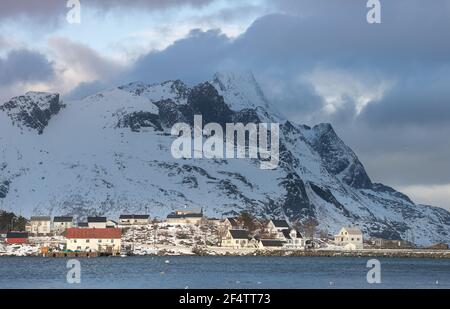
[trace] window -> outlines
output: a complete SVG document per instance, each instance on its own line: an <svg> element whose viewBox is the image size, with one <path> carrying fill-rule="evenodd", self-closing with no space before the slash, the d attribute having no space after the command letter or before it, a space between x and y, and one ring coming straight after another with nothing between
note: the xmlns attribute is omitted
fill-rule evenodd
<svg viewBox="0 0 450 309"><path fill-rule="evenodd" d="M103 241L100 239L99 238L98 243L101 243Z"/></svg>
<svg viewBox="0 0 450 309"><path fill-rule="evenodd" d="M354 241L354 238L351 238L351 241Z"/></svg>
<svg viewBox="0 0 450 309"><path fill-rule="evenodd" d="M111 239L111 243L114 243L114 239Z"/></svg>
<svg viewBox="0 0 450 309"><path fill-rule="evenodd" d="M86 243L90 243L90 240L88 239L86 239Z"/></svg>
<svg viewBox="0 0 450 309"><path fill-rule="evenodd" d="M77 243L77 240L75 239L72 241L75 243Z"/></svg>

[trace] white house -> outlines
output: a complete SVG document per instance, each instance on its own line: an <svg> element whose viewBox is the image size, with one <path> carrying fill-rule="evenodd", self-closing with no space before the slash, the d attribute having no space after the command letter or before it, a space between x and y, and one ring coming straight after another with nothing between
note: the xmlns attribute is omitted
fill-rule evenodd
<svg viewBox="0 0 450 309"><path fill-rule="evenodd" d="M168 215L167 217L167 221L168 223L179 224L191 224L196 225L201 223L203 219L203 211L201 210L176 210Z"/></svg>
<svg viewBox="0 0 450 309"><path fill-rule="evenodd" d="M119 225L116 221L112 220L107 220L106 227L107 228L118 228L119 226Z"/></svg>
<svg viewBox="0 0 450 309"><path fill-rule="evenodd" d="M356 250L363 249L363 236L362 232L359 228L351 227L343 227L339 232L338 234L334 236L334 241L336 245L342 246L346 249L351 250Z"/></svg>
<svg viewBox="0 0 450 309"><path fill-rule="evenodd" d="M66 230L67 228L71 228L74 226L73 221L73 217L67 216L58 216L53 218L53 231L58 234L60 234Z"/></svg>
<svg viewBox="0 0 450 309"><path fill-rule="evenodd" d="M50 235L52 231L51 217L49 216L32 216L29 223L26 227L26 231L33 235L39 236L43 236Z"/></svg>
<svg viewBox="0 0 450 309"><path fill-rule="evenodd" d="M229 247L237 249L244 248L248 247L251 239L252 239L249 234L250 233L246 230L240 229L233 230L232 228L232 230L228 230L226 236L222 239L221 246L224 247Z"/></svg>
<svg viewBox="0 0 450 309"><path fill-rule="evenodd" d="M106 228L107 222L107 218L105 217L88 217L87 221L89 229L90 228Z"/></svg>
<svg viewBox="0 0 450 309"><path fill-rule="evenodd" d="M277 220L274 219L270 220L267 226L267 228L270 234L276 238L281 239L283 238L283 230L288 230L291 228L290 227L286 220Z"/></svg>
<svg viewBox="0 0 450 309"><path fill-rule="evenodd" d="M228 217L224 219L223 224L224 228L229 229L227 230L236 229L241 229L242 227L242 225L237 218L233 217Z"/></svg>
<svg viewBox="0 0 450 309"><path fill-rule="evenodd" d="M114 255L120 253L121 245L121 230L114 228L70 228L66 230L66 246L67 250L75 251L107 253Z"/></svg>
<svg viewBox="0 0 450 309"><path fill-rule="evenodd" d="M132 214L130 215L120 215L119 220L119 224L122 226L143 225L147 225L149 222L150 215L140 215Z"/></svg>
<svg viewBox="0 0 450 309"><path fill-rule="evenodd" d="M293 229L289 230L284 230L282 231L284 240L285 242L284 246L286 249L290 249L294 250L303 249L305 246L305 241L302 235L297 231Z"/></svg>

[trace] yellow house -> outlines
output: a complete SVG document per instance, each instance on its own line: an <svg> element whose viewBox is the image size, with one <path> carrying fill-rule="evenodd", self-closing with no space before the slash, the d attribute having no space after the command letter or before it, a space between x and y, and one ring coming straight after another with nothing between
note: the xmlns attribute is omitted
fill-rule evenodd
<svg viewBox="0 0 450 309"><path fill-rule="evenodd" d="M339 232L338 234L334 236L334 241L336 245L342 246L350 250L354 250L363 249L363 236L362 232L359 228L351 227L343 227Z"/></svg>
<svg viewBox="0 0 450 309"><path fill-rule="evenodd" d="M226 235L222 241L221 244L222 247L228 247L237 249L249 247L250 242L252 238L250 236L248 231L247 230L239 229L231 229L233 230L228 230Z"/></svg>

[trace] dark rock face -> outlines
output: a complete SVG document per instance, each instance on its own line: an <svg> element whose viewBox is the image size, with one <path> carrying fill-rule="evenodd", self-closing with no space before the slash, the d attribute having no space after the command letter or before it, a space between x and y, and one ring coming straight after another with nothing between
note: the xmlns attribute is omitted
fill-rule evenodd
<svg viewBox="0 0 450 309"><path fill-rule="evenodd" d="M141 112L134 112L123 116L119 122L117 127L128 127L134 132L140 132L140 128L146 128L151 127L158 131L163 131L160 121L159 116L148 112L139 111Z"/></svg>
<svg viewBox="0 0 450 309"><path fill-rule="evenodd" d="M9 191L10 182L8 181L2 181L4 182L0 182L0 198L6 198L7 195Z"/></svg>
<svg viewBox="0 0 450 309"><path fill-rule="evenodd" d="M252 109L244 109L240 111L235 113L234 113L232 118L234 123L241 123L245 124L252 123L259 123L261 122L256 110Z"/></svg>
<svg viewBox="0 0 450 309"><path fill-rule="evenodd" d="M388 186L378 183L374 183L372 189L377 192L381 192L388 193L393 196L397 197L406 201L412 204L414 204L414 202L406 195L397 191L394 189Z"/></svg>
<svg viewBox="0 0 450 309"><path fill-rule="evenodd" d="M372 183L363 166L353 151L347 146L343 142L337 135L330 124L322 124L312 128L317 133L317 137L311 143L313 147L320 155L328 171L334 175L340 175L345 183L357 189L368 189L372 188Z"/></svg>
<svg viewBox="0 0 450 309"><path fill-rule="evenodd" d="M314 206L310 202L305 189L305 185L302 179L295 173L290 173L281 181L280 185L285 188L286 192L285 198L282 207L285 214L289 217L291 221L298 219L303 219L309 217L315 217Z"/></svg>
<svg viewBox="0 0 450 309"><path fill-rule="evenodd" d="M0 105L0 110L6 112L13 122L20 127L25 126L37 130L38 134L42 134L53 115L56 115L64 106L59 99L59 94L33 93L27 93L26 95L13 98L8 102L1 106Z"/></svg>
<svg viewBox="0 0 450 309"><path fill-rule="evenodd" d="M224 128L226 123L230 123L232 120L232 115L233 113L225 103L223 97L219 95L217 91L210 83L207 82L194 87L190 92L188 98L188 104L192 109L193 113L198 115L202 115L204 123L210 123L215 122L221 124Z"/></svg>
<svg viewBox="0 0 450 309"><path fill-rule="evenodd" d="M317 195L325 201L333 205L337 208L342 211L343 214L347 217L352 217L352 216L348 210L338 201L330 191L329 189L323 188L320 187L312 183L309 184L309 185L316 195Z"/></svg>
<svg viewBox="0 0 450 309"><path fill-rule="evenodd" d="M153 103L159 108L159 116L161 124L166 128L171 128L174 124L182 122L187 123L191 123L193 118L193 113L191 107L187 105L179 105L174 102L170 99L164 100Z"/></svg>

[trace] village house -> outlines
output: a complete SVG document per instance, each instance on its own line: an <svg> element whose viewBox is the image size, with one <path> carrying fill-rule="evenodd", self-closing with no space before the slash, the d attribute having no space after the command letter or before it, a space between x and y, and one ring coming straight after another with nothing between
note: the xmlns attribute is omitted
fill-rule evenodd
<svg viewBox="0 0 450 309"><path fill-rule="evenodd" d="M284 239L283 230L288 230L291 228L286 220L279 220L271 219L267 225L267 229L270 235L275 238L280 239Z"/></svg>
<svg viewBox="0 0 450 309"><path fill-rule="evenodd" d="M73 226L73 217L69 216L55 216L53 220L53 230L56 234L60 234L66 230L68 228L72 228Z"/></svg>
<svg viewBox="0 0 450 309"><path fill-rule="evenodd" d="M107 228L118 228L119 226L119 225L116 221L112 220L107 220L106 227Z"/></svg>
<svg viewBox="0 0 450 309"><path fill-rule="evenodd" d="M203 211L201 210L176 210L168 215L166 220L168 223L177 224L189 224L196 225L201 224L201 223L203 219Z"/></svg>
<svg viewBox="0 0 450 309"><path fill-rule="evenodd" d="M226 219L225 217L223 224L224 228L228 230L235 229L242 229L243 226L242 225L237 218L233 217L227 217Z"/></svg>
<svg viewBox="0 0 450 309"><path fill-rule="evenodd" d="M140 215L132 214L130 215L120 215L119 220L119 224L122 226L143 225L147 225L149 222L150 215Z"/></svg>
<svg viewBox="0 0 450 309"><path fill-rule="evenodd" d="M230 229L232 230L228 230L226 235L225 236L222 240L221 245L223 247L229 247L237 249L249 247L252 237L250 237L249 233L247 230L239 229Z"/></svg>
<svg viewBox="0 0 450 309"><path fill-rule="evenodd" d="M78 228L89 228L89 226L88 222L78 222L77 225Z"/></svg>
<svg viewBox="0 0 450 309"><path fill-rule="evenodd" d="M32 216L29 222L26 226L26 231L30 234L36 236L46 236L51 234L52 230L52 226L51 217L49 216Z"/></svg>
<svg viewBox="0 0 450 309"><path fill-rule="evenodd" d="M29 235L28 232L8 232L6 235L5 242L8 244L20 244L27 243Z"/></svg>
<svg viewBox="0 0 450 309"><path fill-rule="evenodd" d="M284 247L287 249L291 249L295 250L304 248L305 244L303 236L297 231L294 229L288 230L284 229L283 231L282 229L283 239L285 242Z"/></svg>
<svg viewBox="0 0 450 309"><path fill-rule="evenodd" d="M258 243L259 250L260 249L276 249L280 250L283 249L286 243L287 242L282 240L276 239L261 239Z"/></svg>
<svg viewBox="0 0 450 309"><path fill-rule="evenodd" d="M362 232L359 228L351 227L343 227L339 232L338 234L334 236L334 241L336 245L341 246L348 250L356 250L363 249L363 236Z"/></svg>
<svg viewBox="0 0 450 309"><path fill-rule="evenodd" d="M105 217L88 217L87 221L89 229L90 228L96 228L100 229L102 228L106 228L107 222L107 218Z"/></svg>
<svg viewBox="0 0 450 309"><path fill-rule="evenodd" d="M116 255L120 253L121 245L121 230L114 228L68 228L65 233L66 243L66 249L71 251L94 252Z"/></svg>

